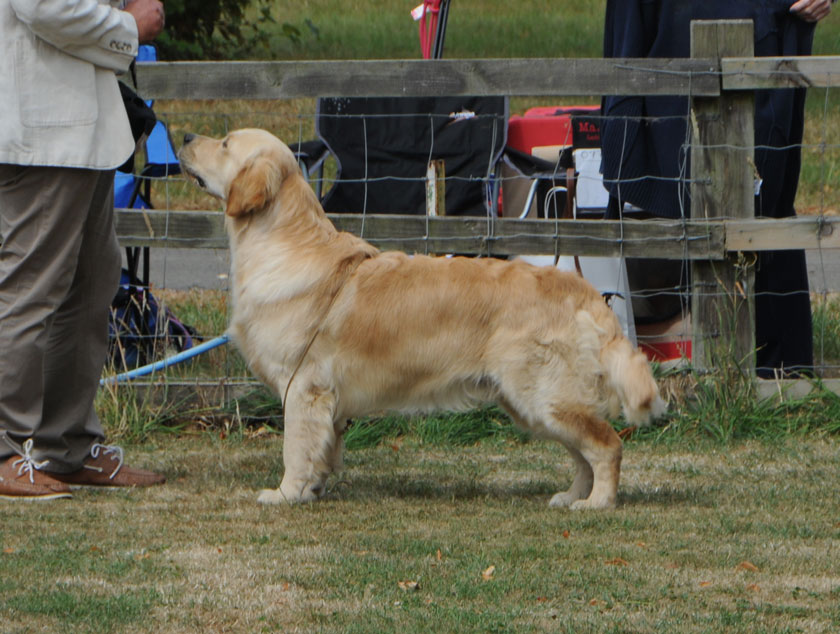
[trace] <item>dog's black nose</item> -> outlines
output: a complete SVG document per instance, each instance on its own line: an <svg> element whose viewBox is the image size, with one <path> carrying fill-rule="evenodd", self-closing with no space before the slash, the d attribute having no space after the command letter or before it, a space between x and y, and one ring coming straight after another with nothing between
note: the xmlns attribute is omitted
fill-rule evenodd
<svg viewBox="0 0 840 634"><path fill-rule="evenodd" d="M183 138L183 142L185 145L189 143L193 140L195 139L195 135L190 133L185 133Z"/></svg>

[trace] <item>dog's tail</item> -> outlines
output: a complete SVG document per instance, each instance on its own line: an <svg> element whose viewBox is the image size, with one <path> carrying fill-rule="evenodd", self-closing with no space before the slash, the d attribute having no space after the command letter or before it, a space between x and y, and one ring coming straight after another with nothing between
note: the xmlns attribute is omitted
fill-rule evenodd
<svg viewBox="0 0 840 634"><path fill-rule="evenodd" d="M617 332L611 334L598 326L590 313L581 309L578 314L578 323L584 323L601 334L600 362L610 385L619 398L626 421L632 425L643 426L665 413L667 405L661 397L646 356L638 349L633 347L629 340L625 337L616 323Z"/></svg>

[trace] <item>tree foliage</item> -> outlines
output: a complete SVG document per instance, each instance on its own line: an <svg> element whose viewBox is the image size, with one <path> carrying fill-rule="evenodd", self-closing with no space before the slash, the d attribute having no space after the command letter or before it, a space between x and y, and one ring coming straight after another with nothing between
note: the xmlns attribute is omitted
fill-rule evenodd
<svg viewBox="0 0 840 634"><path fill-rule="evenodd" d="M275 22L271 14L270 0L166 0L166 30L155 40L163 58L168 60L187 59L221 59L235 57L256 57L263 51L267 51L270 37L268 27ZM286 24L279 32L286 37L294 36L286 33Z"/></svg>

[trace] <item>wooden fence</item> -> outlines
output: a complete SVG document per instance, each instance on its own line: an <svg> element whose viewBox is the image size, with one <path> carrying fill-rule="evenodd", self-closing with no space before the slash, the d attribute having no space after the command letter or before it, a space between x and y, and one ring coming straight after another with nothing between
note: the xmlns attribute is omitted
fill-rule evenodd
<svg viewBox="0 0 840 634"><path fill-rule="evenodd" d="M137 65L138 91L147 98L192 100L241 98L273 100L328 96L441 96L445 95L570 96L613 94L640 95L688 95L692 101L691 186L693 218L679 221L625 222L456 217L367 216L364 221L365 238L385 249L501 255L549 253L612 256L650 256L654 244L656 257L690 260L694 289L716 287L718 292L693 292L694 366L710 364L709 347L712 338L734 336L741 359L754 358L753 271L739 255L763 250L840 248L840 219L820 216L775 220L754 218L753 91L758 88L837 87L840 74L840 57L754 58L752 22L736 20L692 23L692 59L525 59L263 62L161 62ZM167 210L139 212L120 210L117 229L123 244L200 248L227 246L221 214ZM338 228L359 233L362 221L361 215L330 216ZM721 310L733 318L721 320Z"/></svg>

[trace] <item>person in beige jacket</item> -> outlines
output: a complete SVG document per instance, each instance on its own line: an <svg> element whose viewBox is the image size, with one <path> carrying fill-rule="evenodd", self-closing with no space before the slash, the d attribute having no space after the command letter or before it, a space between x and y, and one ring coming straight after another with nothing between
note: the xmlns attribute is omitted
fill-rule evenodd
<svg viewBox="0 0 840 634"><path fill-rule="evenodd" d="M131 0L126 4L105 0L0 0L0 498L16 500L70 497L71 486L147 486L165 481L160 475L123 465L122 448L102 444L105 435L92 405L107 352L107 313L118 284L121 258L113 223L113 173L134 151L134 143L115 75L127 70L141 42L152 40L164 27L164 10L160 0Z"/></svg>

